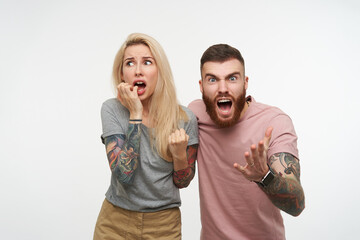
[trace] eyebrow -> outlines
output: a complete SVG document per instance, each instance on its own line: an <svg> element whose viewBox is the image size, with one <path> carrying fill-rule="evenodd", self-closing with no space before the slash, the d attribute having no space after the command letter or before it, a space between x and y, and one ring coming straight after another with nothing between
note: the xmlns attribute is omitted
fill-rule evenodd
<svg viewBox="0 0 360 240"><path fill-rule="evenodd" d="M239 75L241 78L241 73L238 71L236 71L231 73L227 75L226 75L225 79L226 79L234 75ZM211 73L208 73L204 75L205 79L207 77L213 77L217 79L218 79L220 78L215 75Z"/></svg>
<svg viewBox="0 0 360 240"><path fill-rule="evenodd" d="M208 74L205 74L204 78L210 77L217 78L216 76L210 73L206 73Z"/></svg>
<svg viewBox="0 0 360 240"><path fill-rule="evenodd" d="M234 75L239 75L241 78L241 73L238 71L236 71L232 73L227 75L226 78L228 78Z"/></svg>
<svg viewBox="0 0 360 240"><path fill-rule="evenodd" d="M142 57L142 59L153 59L154 61L154 58L149 56L144 56L146 57ZM125 59L124 60L124 61L131 60L135 59L133 58L135 57L130 57Z"/></svg>

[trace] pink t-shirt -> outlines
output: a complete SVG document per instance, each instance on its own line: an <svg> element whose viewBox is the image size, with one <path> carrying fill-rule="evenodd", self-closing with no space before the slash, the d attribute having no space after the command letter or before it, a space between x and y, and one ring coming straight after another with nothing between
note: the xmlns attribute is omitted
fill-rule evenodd
<svg viewBox="0 0 360 240"><path fill-rule="evenodd" d="M198 167L202 230L201 235L201 240L238 240L247 239L256 240L285 239L284 225L279 209L273 205L266 195L257 184L247 180L232 166L236 162L245 166L244 152L249 151L251 144L257 144L264 136L266 130L269 126L273 127L268 156L281 152L287 152L298 158L297 137L291 119L279 109L256 102L252 97L250 106L237 124L229 128L219 128L215 125L206 112L205 106L202 100L194 100L188 107L194 112L198 119L199 131Z"/></svg>

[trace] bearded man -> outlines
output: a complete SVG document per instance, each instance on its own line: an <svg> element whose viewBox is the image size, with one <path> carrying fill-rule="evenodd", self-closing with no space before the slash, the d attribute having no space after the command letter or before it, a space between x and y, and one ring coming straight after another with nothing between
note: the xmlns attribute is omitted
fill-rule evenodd
<svg viewBox="0 0 360 240"><path fill-rule="evenodd" d="M297 217L305 208L304 194L300 181L300 169L297 145L297 136L290 117L277 108L256 102L252 96L246 96L246 91L248 87L248 78L245 74L244 60L240 53L237 49L225 44L218 44L210 47L205 51L201 59L201 79L199 83L202 94L203 100L195 100L188 106L197 116L199 128L199 137L198 160L200 201L202 230L201 235L201 240L260 239L285 239L285 233L283 221L280 210Z"/></svg>

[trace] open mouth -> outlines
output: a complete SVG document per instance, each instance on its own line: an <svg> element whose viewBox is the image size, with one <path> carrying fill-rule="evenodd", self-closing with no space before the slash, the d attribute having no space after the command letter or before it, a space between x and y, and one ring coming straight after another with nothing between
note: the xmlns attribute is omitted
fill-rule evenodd
<svg viewBox="0 0 360 240"><path fill-rule="evenodd" d="M146 84L145 82L141 81L137 81L135 82L134 83L134 87L136 86L138 87L137 91L138 95L140 95L144 93L145 92Z"/></svg>
<svg viewBox="0 0 360 240"><path fill-rule="evenodd" d="M218 101L217 99L217 104L218 108L221 113L226 114L230 113L232 106L232 100L230 99L219 99Z"/></svg>

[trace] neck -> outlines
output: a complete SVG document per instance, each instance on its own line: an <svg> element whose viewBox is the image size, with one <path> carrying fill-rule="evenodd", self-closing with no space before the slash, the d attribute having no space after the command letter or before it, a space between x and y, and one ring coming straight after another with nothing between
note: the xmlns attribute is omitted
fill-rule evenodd
<svg viewBox="0 0 360 240"><path fill-rule="evenodd" d="M245 103L244 104L243 110L241 112L240 117L241 119L249 107L251 103L251 100L250 99L246 99Z"/></svg>

